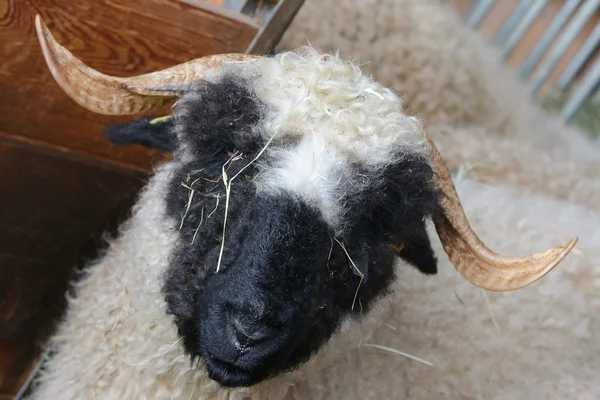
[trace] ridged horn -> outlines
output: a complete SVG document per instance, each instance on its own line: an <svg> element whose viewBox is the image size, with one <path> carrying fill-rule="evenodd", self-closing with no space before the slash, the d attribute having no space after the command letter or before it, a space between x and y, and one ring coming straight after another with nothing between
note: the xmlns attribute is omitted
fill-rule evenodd
<svg viewBox="0 0 600 400"><path fill-rule="evenodd" d="M472 229L466 217L450 173L443 158L426 132L421 131L429 147L432 167L436 176L437 184L441 197L442 214L434 217L435 227L443 247L451 262L463 277L473 284L487 290L501 292L515 290L530 285L544 276L560 263L573 248L578 240L577 236L562 246L524 257L510 257L500 255L487 248Z"/></svg>
<svg viewBox="0 0 600 400"><path fill-rule="evenodd" d="M36 14L35 23L38 38L47 64L54 78L65 93L81 106L96 113L107 115L129 115L147 111L162 105L175 98L181 90L195 80L203 78L209 70L213 70L220 67L223 62L237 62L253 60L259 57L255 55L239 54L227 54L206 56L159 71L134 77L114 77L103 74L89 67L79 60L69 51L57 42L40 16Z"/></svg>

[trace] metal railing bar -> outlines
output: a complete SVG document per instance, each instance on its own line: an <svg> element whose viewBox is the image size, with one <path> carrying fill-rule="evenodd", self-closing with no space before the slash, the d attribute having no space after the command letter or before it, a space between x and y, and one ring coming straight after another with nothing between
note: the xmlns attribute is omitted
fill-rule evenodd
<svg viewBox="0 0 600 400"><path fill-rule="evenodd" d="M495 0L478 0L471 8L467 14L465 18L465 23L472 28L477 28L481 23L488 13L495 2Z"/></svg>
<svg viewBox="0 0 600 400"><path fill-rule="evenodd" d="M493 40L494 44L503 46L506 42L515 28L519 23L522 19L527 10L527 9L531 7L531 0L521 0L507 19L505 23L503 24Z"/></svg>
<svg viewBox="0 0 600 400"><path fill-rule="evenodd" d="M505 58L509 57L512 52L528 31L533 23L538 17L548 3L548 0L539 0L532 4L526 12L524 16L510 36L505 45L503 56Z"/></svg>
<svg viewBox="0 0 600 400"><path fill-rule="evenodd" d="M585 102L593 93L596 88L600 85L600 59L599 57L585 75L582 78L580 83L567 102L561 110L561 115L567 122L570 121Z"/></svg>
<svg viewBox="0 0 600 400"><path fill-rule="evenodd" d="M555 90L564 91L572 82L585 63L592 55L595 50L600 44L600 23L598 23L588 37L582 46L575 55L572 60L558 80L555 86Z"/></svg>

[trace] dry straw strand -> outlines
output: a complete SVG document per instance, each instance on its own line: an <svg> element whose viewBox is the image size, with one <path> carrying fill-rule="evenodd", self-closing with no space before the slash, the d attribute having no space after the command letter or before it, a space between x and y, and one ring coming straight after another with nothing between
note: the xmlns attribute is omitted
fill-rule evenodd
<svg viewBox="0 0 600 400"><path fill-rule="evenodd" d="M367 343L363 345L366 347L371 347L387 351L396 354L404 356L411 359L422 363L430 366L434 366L432 363L420 358L393 348L388 347L379 345Z"/></svg>
<svg viewBox="0 0 600 400"><path fill-rule="evenodd" d="M225 165L234 159L237 155L237 153L233 155L227 163L223 165L222 169L223 173L223 181L226 191L226 199L225 212L223 226L223 232L220 252L216 270L216 272L219 272L223 254L224 250L226 229L227 220L229 205L229 199L230 195L231 185L234 179L238 177L242 172L259 159L267 148L271 143L277 134L276 131L260 151L255 158L242 168L229 180L225 170Z"/></svg>
<svg viewBox="0 0 600 400"><path fill-rule="evenodd" d="M340 245L344 251L348 258L351 263L352 266L357 272L361 278L357 287L351 309L353 310L355 305L359 290L364 278L364 275L357 267L347 251L344 245L336 238L334 238Z"/></svg>

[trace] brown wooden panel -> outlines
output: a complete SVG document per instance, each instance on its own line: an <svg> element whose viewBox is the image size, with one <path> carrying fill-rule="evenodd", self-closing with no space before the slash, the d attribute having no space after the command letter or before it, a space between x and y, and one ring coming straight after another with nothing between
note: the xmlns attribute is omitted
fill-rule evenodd
<svg viewBox="0 0 600 400"><path fill-rule="evenodd" d="M0 197L0 394L14 394L24 379L24 375L39 352L39 345L45 339L54 319L59 315L64 305L64 293L74 268L84 258L92 257L101 245L100 237L105 230L128 214L128 210L146 179L146 174L130 170L111 167L67 152L41 147L0 135L0 186L2 193Z"/></svg>
<svg viewBox="0 0 600 400"><path fill-rule="evenodd" d="M107 143L101 132L105 124L128 120L132 117L108 117L94 114L83 109L67 97L60 89L47 69L35 35L34 16L39 12L59 41L86 63L104 73L120 76L130 76L165 68L203 55L227 52L244 52L256 33L256 28L176 1L162 0L0 0L0 105L0 130L9 133L67 148L77 153L109 161L128 164L135 168L149 168L152 159L159 153L136 147L121 148Z"/></svg>

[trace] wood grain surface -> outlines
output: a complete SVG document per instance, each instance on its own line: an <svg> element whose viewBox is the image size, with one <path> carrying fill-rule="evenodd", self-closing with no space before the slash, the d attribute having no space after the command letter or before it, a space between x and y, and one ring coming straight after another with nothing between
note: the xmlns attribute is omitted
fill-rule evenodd
<svg viewBox="0 0 600 400"><path fill-rule="evenodd" d="M64 294L75 267L102 247L101 234L126 215L136 195L146 179L146 175L140 172L126 173L111 166L104 166L82 157L78 161L73 155L0 136L0 185L2 192L0 203L0 366L4 371L0 376L0 394L15 393L27 370L64 305Z"/></svg>
<svg viewBox="0 0 600 400"><path fill-rule="evenodd" d="M105 124L128 120L128 117L108 117L94 114L77 105L61 91L46 67L35 33L34 24L35 13L41 14L58 41L84 62L103 73L118 76L132 76L161 69L205 55L226 52L244 52L256 33L256 28L175 1L165 0L113 0L99 1L77 0L0 0L0 94L0 130L104 161L147 170L160 153L132 147L124 148L110 145L101 134Z"/></svg>

